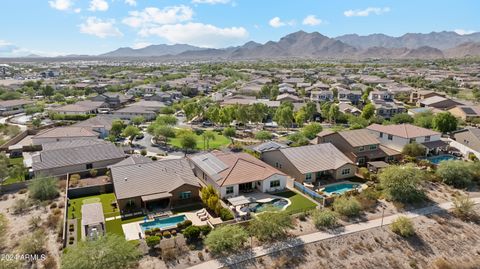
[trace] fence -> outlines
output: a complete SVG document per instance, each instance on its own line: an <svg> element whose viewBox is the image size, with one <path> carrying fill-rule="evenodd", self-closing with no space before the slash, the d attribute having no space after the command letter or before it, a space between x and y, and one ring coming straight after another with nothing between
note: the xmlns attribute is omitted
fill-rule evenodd
<svg viewBox="0 0 480 269"><path fill-rule="evenodd" d="M315 200L322 203L323 204L325 197L306 187L302 184L298 182L294 181L294 188L305 194L309 196Z"/></svg>

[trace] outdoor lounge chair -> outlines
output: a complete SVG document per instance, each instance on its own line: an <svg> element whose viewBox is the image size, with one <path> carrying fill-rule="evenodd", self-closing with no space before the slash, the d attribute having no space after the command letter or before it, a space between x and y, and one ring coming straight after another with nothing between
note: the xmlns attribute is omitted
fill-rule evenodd
<svg viewBox="0 0 480 269"><path fill-rule="evenodd" d="M201 222L202 221L205 221L209 219L209 217L210 216L206 215L202 217L200 217Z"/></svg>
<svg viewBox="0 0 480 269"><path fill-rule="evenodd" d="M205 209L202 209L196 212L196 214L197 216L204 215L207 213Z"/></svg>

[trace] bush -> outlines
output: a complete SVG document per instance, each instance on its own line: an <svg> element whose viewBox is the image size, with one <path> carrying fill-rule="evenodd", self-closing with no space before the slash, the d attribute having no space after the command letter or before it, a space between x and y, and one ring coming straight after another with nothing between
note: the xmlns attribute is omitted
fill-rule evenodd
<svg viewBox="0 0 480 269"><path fill-rule="evenodd" d="M29 229L31 230L35 230L39 228L41 224L41 220L40 216L33 216L29 219L28 223L29 225Z"/></svg>
<svg viewBox="0 0 480 269"><path fill-rule="evenodd" d="M228 252L232 252L238 250L243 247L243 244L247 241L248 235L244 228L240 226L236 225L226 225L213 230L209 234L205 240L205 244L212 253L216 254Z"/></svg>
<svg viewBox="0 0 480 269"><path fill-rule="evenodd" d="M154 234L152 230L145 230L144 232L145 236L152 236L150 235Z"/></svg>
<svg viewBox="0 0 480 269"><path fill-rule="evenodd" d="M98 170L94 169L90 169L89 172L91 176L92 177L96 177L98 173Z"/></svg>
<svg viewBox="0 0 480 269"><path fill-rule="evenodd" d="M312 215L313 222L316 227L316 228L320 229L325 228L329 228L334 227L337 223L337 214L334 212L328 209L324 209L320 210L315 210Z"/></svg>
<svg viewBox="0 0 480 269"><path fill-rule="evenodd" d="M162 235L164 235L162 236L167 238L171 236L171 233L168 231L164 231Z"/></svg>
<svg viewBox="0 0 480 269"><path fill-rule="evenodd" d="M197 226L189 226L183 231L183 235L189 240L196 240L200 237L201 231L201 229Z"/></svg>
<svg viewBox="0 0 480 269"><path fill-rule="evenodd" d="M21 214L25 212L29 207L29 206L26 200L24 199L19 199L17 200L16 200L13 206L13 213L16 214Z"/></svg>
<svg viewBox="0 0 480 269"><path fill-rule="evenodd" d="M160 238L159 236L149 236L145 238L146 242L146 243L148 247L153 248L159 244L161 239Z"/></svg>
<svg viewBox="0 0 480 269"><path fill-rule="evenodd" d="M340 197L336 198L333 204L334 211L344 216L349 217L354 217L359 215L361 211L361 206L359 202L353 197L348 198L346 197Z"/></svg>
<svg viewBox="0 0 480 269"><path fill-rule="evenodd" d="M454 215L458 217L463 220L470 220L476 216L475 207L474 209L475 203L467 196L465 196L461 195L463 196L458 196L454 198L453 203L454 206L453 211Z"/></svg>
<svg viewBox="0 0 480 269"><path fill-rule="evenodd" d="M46 237L44 231L42 230L38 230L22 238L20 242L19 249L23 252L21 253L36 254L40 254L44 252L45 241Z"/></svg>
<svg viewBox="0 0 480 269"><path fill-rule="evenodd" d="M177 226L178 229L182 230L192 225L192 221L190 220L185 220L185 221L178 223Z"/></svg>
<svg viewBox="0 0 480 269"><path fill-rule="evenodd" d="M444 161L439 164L437 168L436 173L442 179L445 184L451 185L457 188L462 188L470 185L474 177L473 166L469 163L463 161L457 160L452 160L448 161Z"/></svg>
<svg viewBox="0 0 480 269"><path fill-rule="evenodd" d="M30 192L30 196L35 199L42 201L54 199L55 198L59 195L59 191L57 183L58 183L58 180L52 177L48 177L44 178L37 178L31 181L31 182L28 186L28 188Z"/></svg>
<svg viewBox="0 0 480 269"><path fill-rule="evenodd" d="M69 185L72 187L74 187L78 185L79 181L81 178L79 174L72 174L70 177Z"/></svg>
<svg viewBox="0 0 480 269"><path fill-rule="evenodd" d="M406 217L402 216L400 216L392 223L390 227L392 232L393 232L403 237L408 237L414 235L415 233L414 227L412 221Z"/></svg>
<svg viewBox="0 0 480 269"><path fill-rule="evenodd" d="M377 191L372 188L368 188L364 190L356 197L357 201L361 204L363 210L370 210L376 207L377 201L380 196L380 192Z"/></svg>
<svg viewBox="0 0 480 269"><path fill-rule="evenodd" d="M203 236L207 236L210 233L212 229L209 225L204 225L199 227Z"/></svg>
<svg viewBox="0 0 480 269"><path fill-rule="evenodd" d="M46 223L47 227L52 228L50 229L55 229L60 221L61 220L61 216L58 214L50 214L47 218Z"/></svg>
<svg viewBox="0 0 480 269"><path fill-rule="evenodd" d="M222 207L219 211L219 215L222 220L223 221L232 220L234 217L231 211L226 208L224 208Z"/></svg>
<svg viewBox="0 0 480 269"><path fill-rule="evenodd" d="M146 156L147 154L147 150L143 149L140 151L140 153L142 156Z"/></svg>
<svg viewBox="0 0 480 269"><path fill-rule="evenodd" d="M380 185L384 192L386 198L395 202L403 202L401 203L418 201L424 199L425 195L423 190L421 187L421 183L425 178L425 173L412 164L408 164L404 165L392 165L383 169L378 176L380 180Z"/></svg>

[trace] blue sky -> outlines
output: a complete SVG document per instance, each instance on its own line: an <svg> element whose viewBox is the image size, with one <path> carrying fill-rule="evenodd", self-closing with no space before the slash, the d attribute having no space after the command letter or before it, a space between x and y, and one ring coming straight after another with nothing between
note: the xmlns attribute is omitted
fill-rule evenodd
<svg viewBox="0 0 480 269"><path fill-rule="evenodd" d="M315 0L200 0L172 1L168 0L10 0L1 2L0 17L0 56L20 56L32 53L49 56L68 54L98 54L126 46L138 48L151 44L162 44L186 43L204 47L222 47L239 45L251 40L262 43L271 40L276 40L289 33L300 30L310 32L317 31L330 37L351 33L364 34L381 33L396 36L409 32L426 33L433 31L454 30L462 34L480 30L480 20L476 15L480 8L480 1L454 0L399 0L395 1L333 0L327 1Z"/></svg>

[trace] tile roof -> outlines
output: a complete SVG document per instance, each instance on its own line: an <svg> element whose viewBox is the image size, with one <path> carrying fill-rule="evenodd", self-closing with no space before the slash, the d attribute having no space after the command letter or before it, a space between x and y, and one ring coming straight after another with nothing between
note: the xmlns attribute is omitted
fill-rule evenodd
<svg viewBox="0 0 480 269"><path fill-rule="evenodd" d="M114 167L127 165L140 164L150 163L153 162L150 158L140 155L134 154L136 155L131 155L131 156L113 165L109 166L109 168Z"/></svg>
<svg viewBox="0 0 480 269"><path fill-rule="evenodd" d="M406 124L386 125L373 124L369 126L368 125L367 129L378 132L382 132L388 134L405 138L412 138L426 136L440 135L440 133L432 130L416 126L410 124Z"/></svg>
<svg viewBox="0 0 480 269"><path fill-rule="evenodd" d="M57 138L78 137L90 137L94 138L98 137L98 133L95 132L88 128L71 126L67 126L69 127L59 127L43 130L33 137L33 139L38 138Z"/></svg>
<svg viewBox="0 0 480 269"><path fill-rule="evenodd" d="M262 143L252 148L254 150L258 152L263 152L289 147L286 145L278 142L272 141L269 141Z"/></svg>
<svg viewBox="0 0 480 269"><path fill-rule="evenodd" d="M0 107L9 107L23 105L35 103L32 101L20 99L16 99L18 100L12 100L0 101Z"/></svg>
<svg viewBox="0 0 480 269"><path fill-rule="evenodd" d="M110 130L112 125L112 122L119 118L112 115L97 115L86 120L78 122L72 125L73 126L85 127L96 128L105 128L106 130Z"/></svg>
<svg viewBox="0 0 480 269"><path fill-rule="evenodd" d="M215 151L209 153L192 156L190 160L206 173L221 186L239 184L264 180L275 174L284 175L284 173L276 169L247 153L225 153L219 151Z"/></svg>
<svg viewBox="0 0 480 269"><path fill-rule="evenodd" d="M111 167L111 174L117 199L124 199L134 197L151 195L170 192L185 184L200 187L200 186L187 160L183 158L181 159L161 160L155 162Z"/></svg>
<svg viewBox="0 0 480 269"><path fill-rule="evenodd" d="M375 144L379 144L380 142L376 137L376 136L366 129L358 129L354 130L350 130L338 132L338 134L344 138L351 146L355 147L369 145Z"/></svg>
<svg viewBox="0 0 480 269"><path fill-rule="evenodd" d="M347 164L352 164L351 160L346 156L331 143L323 143L321 144L313 145L280 149L280 152L284 154L287 159L303 174L307 173L337 169Z"/></svg>

